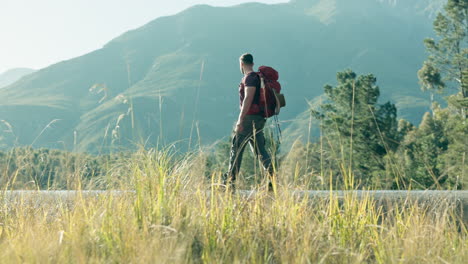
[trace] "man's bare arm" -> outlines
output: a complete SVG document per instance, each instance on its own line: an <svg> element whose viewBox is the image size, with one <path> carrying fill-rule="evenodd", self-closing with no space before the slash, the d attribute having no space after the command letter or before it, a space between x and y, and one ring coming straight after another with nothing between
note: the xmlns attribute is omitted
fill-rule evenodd
<svg viewBox="0 0 468 264"><path fill-rule="evenodd" d="M243 101L241 109L237 123L237 126L236 130L237 132L241 131L242 130L242 126L241 128L240 125L247 114L253 102L254 97L255 95L256 87L252 86L247 86L249 87L245 87L245 97ZM240 130L239 129L240 126Z"/></svg>

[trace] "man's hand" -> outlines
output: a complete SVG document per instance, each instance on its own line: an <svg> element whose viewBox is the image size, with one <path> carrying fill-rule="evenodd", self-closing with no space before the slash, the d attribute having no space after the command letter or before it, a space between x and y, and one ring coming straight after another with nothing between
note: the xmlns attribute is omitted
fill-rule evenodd
<svg viewBox="0 0 468 264"><path fill-rule="evenodd" d="M239 120L236 124L235 133L237 134L241 132L242 132L243 128L242 124Z"/></svg>

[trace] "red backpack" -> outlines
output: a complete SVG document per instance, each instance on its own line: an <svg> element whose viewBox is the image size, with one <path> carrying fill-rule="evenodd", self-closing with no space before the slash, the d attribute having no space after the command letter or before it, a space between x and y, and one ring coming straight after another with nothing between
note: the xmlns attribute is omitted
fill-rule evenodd
<svg viewBox="0 0 468 264"><path fill-rule="evenodd" d="M268 118L279 114L280 108L285 106L286 104L284 95L280 93L281 91L281 86L278 81L279 75L277 71L271 67L265 66L260 66L257 74L259 75L261 82L259 104L259 106L264 117Z"/></svg>

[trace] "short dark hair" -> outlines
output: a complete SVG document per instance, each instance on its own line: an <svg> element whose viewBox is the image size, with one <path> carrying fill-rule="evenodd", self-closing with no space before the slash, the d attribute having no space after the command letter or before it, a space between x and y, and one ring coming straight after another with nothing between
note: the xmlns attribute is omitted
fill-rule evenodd
<svg viewBox="0 0 468 264"><path fill-rule="evenodd" d="M244 64L251 65L253 64L253 56L251 54L247 53L246 53L242 55L241 55L240 59Z"/></svg>

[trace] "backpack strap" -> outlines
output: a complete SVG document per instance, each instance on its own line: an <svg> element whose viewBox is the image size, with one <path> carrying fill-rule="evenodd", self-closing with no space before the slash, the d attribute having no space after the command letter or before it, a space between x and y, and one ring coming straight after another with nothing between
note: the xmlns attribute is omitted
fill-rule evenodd
<svg viewBox="0 0 468 264"><path fill-rule="evenodd" d="M279 99L278 94L275 89L272 88L268 85L266 85L264 76L260 73L257 73L260 79L261 85L260 84L260 89L269 89L273 94L275 98L276 103L275 110L275 115L279 115L281 108L280 100ZM265 103L266 102L266 98L264 98ZM264 95L267 93L263 93ZM265 107L266 109L266 106Z"/></svg>
<svg viewBox="0 0 468 264"><path fill-rule="evenodd" d="M265 79L262 73L261 72L257 72L257 74L260 80L260 88L258 92L259 92L258 104L260 108L262 116L263 115L265 114L265 109L267 109L267 106L265 105L260 105L261 98L259 97L263 95L265 97L266 95L265 91L264 93L261 93L261 89L265 89ZM263 97L263 101L266 105L266 98L264 98Z"/></svg>

